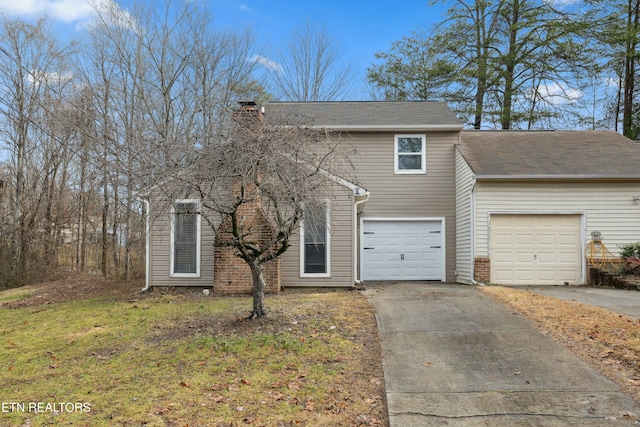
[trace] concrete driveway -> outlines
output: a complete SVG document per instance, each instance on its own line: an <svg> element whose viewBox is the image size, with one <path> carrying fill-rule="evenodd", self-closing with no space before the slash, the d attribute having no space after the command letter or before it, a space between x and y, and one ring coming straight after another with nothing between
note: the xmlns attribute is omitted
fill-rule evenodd
<svg viewBox="0 0 640 427"><path fill-rule="evenodd" d="M517 288L524 289L530 292L578 302L605 308L620 314L625 314L640 319L640 291L604 288L597 288L581 286L531 286Z"/></svg>
<svg viewBox="0 0 640 427"><path fill-rule="evenodd" d="M364 293L374 305L382 340L383 362L390 422L390 427L432 426L580 426L633 425L640 411L631 398L621 392L616 384L603 377L556 342L536 331L531 321L513 314L472 286L418 283L390 283L370 286Z"/></svg>

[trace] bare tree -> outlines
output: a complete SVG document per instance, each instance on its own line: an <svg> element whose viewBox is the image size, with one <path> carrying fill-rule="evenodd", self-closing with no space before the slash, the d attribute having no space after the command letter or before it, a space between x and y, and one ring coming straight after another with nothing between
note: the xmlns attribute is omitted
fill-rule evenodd
<svg viewBox="0 0 640 427"><path fill-rule="evenodd" d="M323 205L336 181L336 176L349 177L352 173L350 160L352 153L349 147L339 136L310 125L307 119L288 117L283 122L264 124L257 110L252 110L236 113L235 119L227 123L225 131L218 141L201 150L189 168L177 170L166 178L171 182L161 187L167 192L166 197L171 200L188 195L200 198L201 209L199 213L214 232L217 246L234 248L235 254L247 264L252 274L253 307L250 318L265 316L264 298L265 282L263 273L267 263L280 257L290 246L290 240L298 231L300 223L306 213L316 211ZM255 223L249 219L260 214L269 221L271 231L266 234L255 230Z"/></svg>
<svg viewBox="0 0 640 427"><path fill-rule="evenodd" d="M63 131L52 112L58 108L61 89L64 85L63 51L52 34L47 21L43 20L31 25L21 21L2 18L0 34L0 119L3 137L8 146L7 169L11 170L11 183L8 189L10 210L12 211L8 234L1 237L9 245L9 257L3 257L3 261L8 261L8 265L3 266L3 283L22 285L35 271L46 263L32 262L40 256L34 243L41 241L50 241L53 231L53 220L58 214L52 211L61 177L59 173L66 163L63 151ZM53 250L50 246L47 250L51 256Z"/></svg>
<svg viewBox="0 0 640 427"><path fill-rule="evenodd" d="M307 23L306 25L292 34L286 48L277 55L277 64L272 65L272 78L275 92L285 100L294 101L316 101L343 100L349 95L350 87L353 77L352 65L344 58L344 52L338 43L332 39L326 28Z"/></svg>
<svg viewBox="0 0 640 427"><path fill-rule="evenodd" d="M248 59L253 55L254 38L251 32L235 33L216 31L206 5L196 2L161 1L133 3L127 12L114 3L96 3L96 18L86 33L84 49L76 61L85 92L91 100L81 108L93 117L81 131L91 143L82 146L93 147L88 159L83 152L82 163L99 171L102 208L100 215L101 243L100 269L105 276L111 263L116 270L122 264L122 275L127 279L131 273L131 231L140 215L136 210L136 193L139 188L163 176L165 169L180 168L188 164L198 147L203 147L220 132L220 118L225 117L235 99L244 96L248 88L254 88L252 77L256 64Z"/></svg>

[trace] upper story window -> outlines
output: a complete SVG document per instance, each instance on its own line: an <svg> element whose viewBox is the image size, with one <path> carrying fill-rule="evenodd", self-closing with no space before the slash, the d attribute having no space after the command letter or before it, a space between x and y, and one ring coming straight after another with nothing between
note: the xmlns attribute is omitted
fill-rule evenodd
<svg viewBox="0 0 640 427"><path fill-rule="evenodd" d="M422 174L426 173L426 135L414 134L416 135L396 135L394 146L394 163L395 173L400 174Z"/></svg>
<svg viewBox="0 0 640 427"><path fill-rule="evenodd" d="M171 276L176 277L199 277L200 273L200 244L201 222L199 211L200 205L198 200L188 199L176 201L172 208L171 256Z"/></svg>

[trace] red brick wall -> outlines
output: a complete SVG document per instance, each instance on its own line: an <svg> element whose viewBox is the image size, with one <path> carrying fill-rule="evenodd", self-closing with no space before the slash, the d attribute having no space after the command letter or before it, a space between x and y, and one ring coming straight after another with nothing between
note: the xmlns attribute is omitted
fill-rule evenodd
<svg viewBox="0 0 640 427"><path fill-rule="evenodd" d="M229 221L225 221L218 227L218 237L214 251L214 277L213 290L215 294L242 294L251 293L253 282L250 269L244 260L235 255L237 252L234 248L218 246L232 235L225 230L229 230ZM262 209L254 204L240 207L239 217L244 216L244 224L245 230L252 229L248 239L263 243L269 240L274 232L267 218ZM264 270L264 276L266 284L265 292L277 292L281 289L280 266L280 259L268 262Z"/></svg>
<svg viewBox="0 0 640 427"><path fill-rule="evenodd" d="M490 259L487 257L476 257L474 261L474 280L481 283L490 283Z"/></svg>

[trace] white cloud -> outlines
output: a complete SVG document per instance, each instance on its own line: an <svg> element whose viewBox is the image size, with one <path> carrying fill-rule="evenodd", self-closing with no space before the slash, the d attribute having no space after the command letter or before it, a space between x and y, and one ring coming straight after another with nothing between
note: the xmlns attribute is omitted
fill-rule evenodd
<svg viewBox="0 0 640 427"><path fill-rule="evenodd" d="M39 16L46 15L55 20L66 22L72 22L90 18L95 12L91 6L89 0L0 0L0 12L10 15L25 16Z"/></svg>
<svg viewBox="0 0 640 427"><path fill-rule="evenodd" d="M562 8L575 5L580 4L581 0L547 0L544 2L551 5L554 7L558 8Z"/></svg>
<svg viewBox="0 0 640 427"><path fill-rule="evenodd" d="M42 83L47 83L48 85L52 85L66 82L71 80L72 76L69 74L61 74L57 72L45 72L41 71L31 70L28 76L28 81L34 84L38 85Z"/></svg>
<svg viewBox="0 0 640 427"><path fill-rule="evenodd" d="M121 8L119 4L112 0L100 0L100 3L96 5L96 7L105 21L105 23L111 26L121 28L128 29L134 32L140 32L140 27L137 20L126 10Z"/></svg>
<svg viewBox="0 0 640 427"><path fill-rule="evenodd" d="M255 62L263 66L271 71L280 72L282 72L282 66L276 62L269 59L263 56L257 54L250 58L250 62L251 61Z"/></svg>
<svg viewBox="0 0 640 427"><path fill-rule="evenodd" d="M583 97L583 92L576 89L564 87L564 85L554 82L544 83L538 88L538 96L542 98L546 102L550 104L557 105L568 103Z"/></svg>

